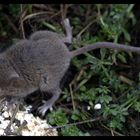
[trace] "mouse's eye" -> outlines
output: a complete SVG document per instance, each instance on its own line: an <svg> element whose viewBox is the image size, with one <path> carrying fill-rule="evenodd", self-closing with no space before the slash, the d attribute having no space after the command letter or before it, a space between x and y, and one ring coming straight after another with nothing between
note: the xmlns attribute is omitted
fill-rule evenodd
<svg viewBox="0 0 140 140"><path fill-rule="evenodd" d="M25 81L19 78L15 77L14 77L10 79L10 85L16 88L20 88L24 86L25 85Z"/></svg>

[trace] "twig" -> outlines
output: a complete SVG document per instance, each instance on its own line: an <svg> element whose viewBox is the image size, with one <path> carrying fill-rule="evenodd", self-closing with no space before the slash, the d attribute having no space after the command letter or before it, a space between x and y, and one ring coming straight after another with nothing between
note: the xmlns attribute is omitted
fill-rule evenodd
<svg viewBox="0 0 140 140"><path fill-rule="evenodd" d="M79 81L84 72L84 69L85 71L88 66L83 66L85 67L82 67L78 75L74 78L70 84L72 88L72 85L76 84L74 83L78 81ZM74 92L78 90L81 84L77 86L74 90ZM88 81L87 79L86 81ZM86 83L85 81L84 83ZM88 79L89 79L89 78L88 77Z"/></svg>
<svg viewBox="0 0 140 140"><path fill-rule="evenodd" d="M48 8L43 4L32 4L32 6L33 6L40 9L44 10L48 10Z"/></svg>
<svg viewBox="0 0 140 140"><path fill-rule="evenodd" d="M106 129L110 131L113 131L113 134L114 133L118 135L119 136L124 136L124 135L114 130L110 129L100 122L101 126L102 126ZM112 133L112 132L111 132L111 133Z"/></svg>
<svg viewBox="0 0 140 140"><path fill-rule="evenodd" d="M62 13L60 12L62 11L58 11L58 12L51 16L50 16L49 20Z"/></svg>
<svg viewBox="0 0 140 140"><path fill-rule="evenodd" d="M87 23L87 27L86 25L77 35L76 38L80 38L83 33L94 23L98 20L96 19L95 19L88 24Z"/></svg>
<svg viewBox="0 0 140 140"><path fill-rule="evenodd" d="M110 132L111 130L111 135L114 136L114 133L111 127Z"/></svg>
<svg viewBox="0 0 140 140"><path fill-rule="evenodd" d="M16 27L13 23L9 17L10 16L8 16L5 14L3 14L5 19L7 20L9 24L16 33L18 33L18 31Z"/></svg>
<svg viewBox="0 0 140 140"><path fill-rule="evenodd" d="M1 96L0 103L0 112L2 110L3 106L2 104L6 101L6 98L4 97L2 98Z"/></svg>
<svg viewBox="0 0 140 140"><path fill-rule="evenodd" d="M68 4L60 4L60 8L62 21L67 17L67 14Z"/></svg>
<svg viewBox="0 0 140 140"><path fill-rule="evenodd" d="M76 110L75 105L73 93L72 88L72 84L69 85L70 91L72 102L74 112Z"/></svg>
<svg viewBox="0 0 140 140"><path fill-rule="evenodd" d="M85 123L94 122L102 119L102 117L98 117L98 118L87 120L79 122L77 122L69 124L59 126L47 128L48 129L56 129L70 126L84 124Z"/></svg>
<svg viewBox="0 0 140 140"><path fill-rule="evenodd" d="M19 102L23 99L19 99L21 100L18 102L16 107L13 113L10 121L8 125L5 130L5 133L8 134L12 134L11 129L10 131L11 127L11 126L14 121L16 115L19 109L20 103L22 102Z"/></svg>
<svg viewBox="0 0 140 140"><path fill-rule="evenodd" d="M22 14L21 14L20 23L21 28L22 32L22 35L25 40L25 34L24 30L23 19L22 19L25 13L25 12ZM23 11L23 7L21 3L20 5L21 13L24 12Z"/></svg>
<svg viewBox="0 0 140 140"><path fill-rule="evenodd" d="M85 23L87 23L89 16L91 8L91 4L87 4L87 10L85 16Z"/></svg>
<svg viewBox="0 0 140 140"><path fill-rule="evenodd" d="M39 13L34 13L26 16L25 18L24 16L23 22L28 19L41 15L46 14L48 14L48 12L37 12Z"/></svg>
<svg viewBox="0 0 140 140"><path fill-rule="evenodd" d="M88 66L83 66L85 67L82 67L76 79L76 81L79 81L81 77L84 73Z"/></svg>
<svg viewBox="0 0 140 140"><path fill-rule="evenodd" d="M88 82L88 81L92 76L92 74L89 74L86 79L85 79L77 85L77 86L74 90L74 92L78 90L81 86Z"/></svg>

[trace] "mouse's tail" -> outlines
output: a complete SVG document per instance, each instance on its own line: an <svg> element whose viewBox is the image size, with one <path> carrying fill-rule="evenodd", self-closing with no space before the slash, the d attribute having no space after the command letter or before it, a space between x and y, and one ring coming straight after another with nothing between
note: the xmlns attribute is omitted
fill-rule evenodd
<svg viewBox="0 0 140 140"><path fill-rule="evenodd" d="M131 52L140 53L140 47L136 47L125 45L119 44L108 42L98 42L94 44L87 45L81 48L78 48L78 49L71 52L71 56L72 58L76 56L87 52L95 49L101 48L105 48L114 49L119 51L123 50L121 51Z"/></svg>

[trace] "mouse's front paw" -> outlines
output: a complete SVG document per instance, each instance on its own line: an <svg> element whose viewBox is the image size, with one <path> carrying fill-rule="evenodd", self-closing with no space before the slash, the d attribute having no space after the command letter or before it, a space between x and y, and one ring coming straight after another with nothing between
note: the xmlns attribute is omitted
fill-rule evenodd
<svg viewBox="0 0 140 140"><path fill-rule="evenodd" d="M44 104L38 108L39 114L41 114L43 117L47 111L47 110L52 108L52 103L51 105L49 101L43 101Z"/></svg>

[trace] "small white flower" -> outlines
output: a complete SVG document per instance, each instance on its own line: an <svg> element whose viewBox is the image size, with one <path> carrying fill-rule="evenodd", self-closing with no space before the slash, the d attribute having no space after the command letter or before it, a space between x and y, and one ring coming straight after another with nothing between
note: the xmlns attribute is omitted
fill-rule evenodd
<svg viewBox="0 0 140 140"><path fill-rule="evenodd" d="M100 105L99 103L95 105L94 108L96 110L102 109L101 108L101 103Z"/></svg>
<svg viewBox="0 0 140 140"><path fill-rule="evenodd" d="M90 110L92 108L89 106L87 106L87 110Z"/></svg>

